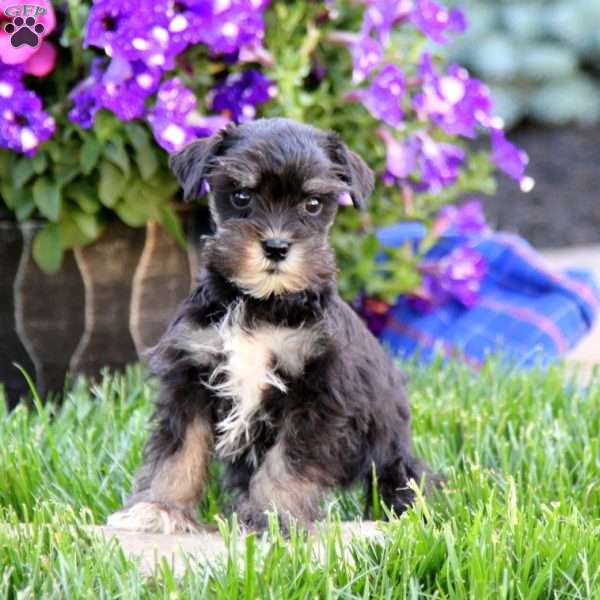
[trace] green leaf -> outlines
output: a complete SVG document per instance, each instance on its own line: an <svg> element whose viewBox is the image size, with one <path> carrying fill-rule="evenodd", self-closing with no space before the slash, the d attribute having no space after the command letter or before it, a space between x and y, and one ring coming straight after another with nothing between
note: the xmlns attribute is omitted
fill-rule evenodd
<svg viewBox="0 0 600 600"><path fill-rule="evenodd" d="M137 123L132 122L125 125L125 131L127 136L133 147L137 150L146 147L152 143L150 136L146 128Z"/></svg>
<svg viewBox="0 0 600 600"><path fill-rule="evenodd" d="M16 161L16 164L13 165L12 173L13 185L17 189L23 186L34 174L34 167L31 159L27 157L23 157Z"/></svg>
<svg viewBox="0 0 600 600"><path fill-rule="evenodd" d="M95 120L93 127L93 130L100 142L105 142L109 140L114 133L119 127L120 123L113 114L105 110L101 110L96 113Z"/></svg>
<svg viewBox="0 0 600 600"><path fill-rule="evenodd" d="M186 240L181 221L179 217L170 205L166 204L159 208L160 220L162 224L175 238L184 249L186 245Z"/></svg>
<svg viewBox="0 0 600 600"><path fill-rule="evenodd" d="M100 175L98 192L100 200L106 207L113 208L126 189L127 180L121 171L110 162L106 161L102 161L100 168ZM138 202L143 200L138 198Z"/></svg>
<svg viewBox="0 0 600 600"><path fill-rule="evenodd" d="M54 179L58 187L61 188L68 184L80 174L80 169L79 165L75 166L67 164L56 164L53 169L54 173Z"/></svg>
<svg viewBox="0 0 600 600"><path fill-rule="evenodd" d="M120 219L128 225L134 227L139 227L144 225L150 218L150 216L145 208L141 206L123 201L113 208L120 218Z"/></svg>
<svg viewBox="0 0 600 600"><path fill-rule="evenodd" d="M125 175L129 176L131 172L131 164L122 139L123 138L117 137L107 143L103 152L104 157L119 167Z"/></svg>
<svg viewBox="0 0 600 600"><path fill-rule="evenodd" d="M98 139L93 136L87 136L81 149L80 162L81 171L84 175L88 175L92 172L98 161L102 150L102 146L98 140Z"/></svg>
<svg viewBox="0 0 600 600"><path fill-rule="evenodd" d="M39 175L43 174L46 169L48 165L48 160L47 156L45 152L38 152L31 160L33 169L35 173Z"/></svg>
<svg viewBox="0 0 600 600"><path fill-rule="evenodd" d="M34 202L42 214L51 221L58 221L60 215L61 205L61 198L59 186L47 177L39 177L35 182L32 189Z"/></svg>
<svg viewBox="0 0 600 600"><path fill-rule="evenodd" d="M78 211L73 211L71 215L75 223L85 237L91 240L95 239L99 236L102 229L99 221L95 216Z"/></svg>
<svg viewBox="0 0 600 600"><path fill-rule="evenodd" d="M48 273L53 273L59 270L62 261L63 253L63 249L58 225L52 223L46 225L42 230L38 232L34 240L32 248L33 256L36 262L42 270Z"/></svg>
<svg viewBox="0 0 600 600"><path fill-rule="evenodd" d="M14 209L18 221L22 222L26 220L31 216L35 209L35 204L31 195L32 194L28 194L17 203Z"/></svg>
<svg viewBox="0 0 600 600"><path fill-rule="evenodd" d="M136 150L134 157L137 166L144 181L150 180L156 173L159 166L159 162L157 154L151 144L149 144Z"/></svg>
<svg viewBox="0 0 600 600"><path fill-rule="evenodd" d="M89 214L95 214L100 210L101 206L98 197L98 192L94 187L86 182L79 181L68 186L65 190L67 197L77 203L78 206L85 212Z"/></svg>

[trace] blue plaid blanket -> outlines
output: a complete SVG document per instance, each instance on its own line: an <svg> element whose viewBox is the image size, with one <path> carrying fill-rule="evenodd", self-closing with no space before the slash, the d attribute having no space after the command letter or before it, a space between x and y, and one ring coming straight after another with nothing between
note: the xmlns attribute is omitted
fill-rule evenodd
<svg viewBox="0 0 600 600"><path fill-rule="evenodd" d="M437 352L446 357L459 356L475 366L481 365L488 354L499 352L517 366L545 365L573 348L591 328L600 306L600 290L591 273L584 270L553 271L529 244L517 236L501 233L492 233L475 240L469 239L471 244L487 261L487 270L482 282L480 301L470 310L454 299L429 313L416 311L407 298L403 296L392 306L382 331L378 333L380 339L394 354L406 357L416 353L422 360L430 360ZM377 236L384 246L396 247L408 241L417 243L423 232L419 225L402 224L381 229ZM440 259L468 239L463 236L450 235L441 239L428 254L428 258Z"/></svg>

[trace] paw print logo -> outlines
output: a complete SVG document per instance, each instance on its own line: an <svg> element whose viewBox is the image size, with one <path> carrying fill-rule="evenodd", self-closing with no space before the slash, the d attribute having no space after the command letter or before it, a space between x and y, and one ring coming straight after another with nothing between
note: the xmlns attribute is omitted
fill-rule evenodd
<svg viewBox="0 0 600 600"><path fill-rule="evenodd" d="M36 19L30 16L25 19L18 15L12 23L6 24L4 28L5 32L11 35L11 45L15 48L25 45L36 47L39 43L39 37L45 30L44 24L36 23Z"/></svg>

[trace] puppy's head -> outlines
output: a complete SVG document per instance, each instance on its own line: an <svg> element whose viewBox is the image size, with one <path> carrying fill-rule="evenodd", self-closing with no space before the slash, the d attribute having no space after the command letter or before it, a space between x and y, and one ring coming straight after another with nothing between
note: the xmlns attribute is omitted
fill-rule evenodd
<svg viewBox="0 0 600 600"><path fill-rule="evenodd" d="M323 131L285 119L265 119L237 126L231 126L212 137L196 141L171 157L170 165L182 185L186 199L197 197L202 186L208 184L211 212L217 227L216 234L207 242L206 259L209 267L219 272L246 293L259 298L311 289L316 290L335 279L335 262L327 240L329 229L334 219L340 194L348 194L357 208L363 208L373 186L373 174L360 157L348 149L334 133Z"/></svg>

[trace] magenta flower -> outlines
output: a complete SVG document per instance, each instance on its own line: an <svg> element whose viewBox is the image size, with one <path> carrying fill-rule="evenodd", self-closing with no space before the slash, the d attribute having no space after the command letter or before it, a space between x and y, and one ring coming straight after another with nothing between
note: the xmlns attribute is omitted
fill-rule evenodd
<svg viewBox="0 0 600 600"><path fill-rule="evenodd" d="M419 72L423 80L421 90L414 98L413 105L419 119L424 122L430 121L436 124L451 135L459 135L471 138L475 137L477 125L488 127L492 122L492 103L489 89L477 79L470 77L467 70L457 65L452 65L449 69L447 75L440 76L434 68L430 53L424 53L419 64Z"/></svg>
<svg viewBox="0 0 600 600"><path fill-rule="evenodd" d="M405 77L401 69L397 65L389 64L383 67L366 90L358 90L348 96L361 101L373 117L382 121L391 127L398 127L403 121L403 111L401 105L401 101L406 89Z"/></svg>
<svg viewBox="0 0 600 600"><path fill-rule="evenodd" d="M210 92L207 101L213 111L229 118L237 123L253 120L256 115L256 110L259 105L269 101L276 95L276 89L274 83L259 71L252 69L230 75L222 82L216 85Z"/></svg>

